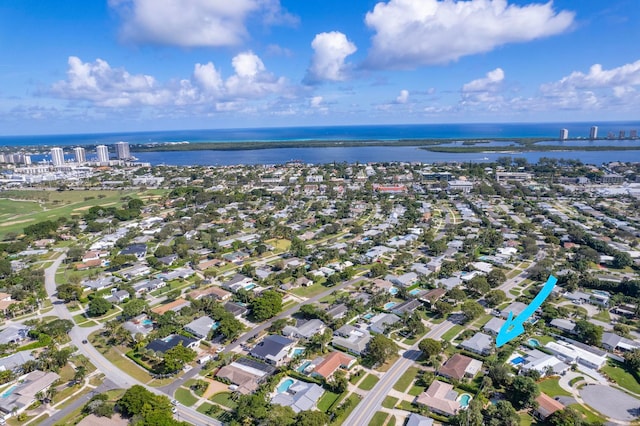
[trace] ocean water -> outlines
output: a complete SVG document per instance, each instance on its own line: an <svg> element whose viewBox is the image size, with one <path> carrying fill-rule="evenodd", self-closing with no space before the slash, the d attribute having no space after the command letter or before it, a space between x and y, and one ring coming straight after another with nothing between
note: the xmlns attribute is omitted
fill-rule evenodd
<svg viewBox="0 0 640 426"><path fill-rule="evenodd" d="M640 130L640 121L627 122L585 123L502 123L394 125L342 126L231 129L189 130L87 134L24 136L0 136L0 146L64 146L110 144L120 141L126 141L131 143L172 142L187 141L191 143L206 142L261 142L320 140L389 140L434 138L438 139L501 138L534 137L556 139L561 128L568 128L570 137L588 137L591 125L599 125L599 136L606 136L610 131L616 134L623 129L628 135L630 130Z"/></svg>

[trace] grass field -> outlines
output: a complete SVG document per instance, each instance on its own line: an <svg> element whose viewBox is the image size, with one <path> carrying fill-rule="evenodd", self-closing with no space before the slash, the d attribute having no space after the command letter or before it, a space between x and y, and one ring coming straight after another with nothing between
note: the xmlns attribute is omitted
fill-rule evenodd
<svg viewBox="0 0 640 426"><path fill-rule="evenodd" d="M559 383L559 379L548 379L538 383L540 391L552 397L559 396L571 396L571 393L566 391L560 387Z"/></svg>
<svg viewBox="0 0 640 426"><path fill-rule="evenodd" d="M388 396L383 400L382 405L384 408L393 409L397 403L398 402L398 398Z"/></svg>
<svg viewBox="0 0 640 426"><path fill-rule="evenodd" d="M600 311L595 315L593 316L593 320L594 319L608 323L609 323L611 319L610 314L608 310L604 309L605 310Z"/></svg>
<svg viewBox="0 0 640 426"><path fill-rule="evenodd" d="M11 232L20 233L25 226L47 220L55 220L60 217L70 217L75 214L80 215L89 208L96 205L118 207L123 203L122 198L127 196L140 198L144 200L157 197L167 192L166 190L149 190L143 191L121 190L116 191L112 190L89 191L81 190L57 192L40 190L36 191L11 190L3 191L0 200L0 238Z"/></svg>
<svg viewBox="0 0 640 426"><path fill-rule="evenodd" d="M363 390L369 391L370 390L378 383L379 379L378 377L371 374L369 374L359 383L358 387Z"/></svg>
<svg viewBox="0 0 640 426"><path fill-rule="evenodd" d="M592 423L596 424L600 423L604 423L605 419L601 417L594 412L582 405L578 404L572 404L568 406L584 415L586 420Z"/></svg>
<svg viewBox="0 0 640 426"><path fill-rule="evenodd" d="M610 361L610 363L601 369L607 376L616 383L623 388L635 393L640 393L640 385L633 375L629 373L623 368L622 368L620 363Z"/></svg>
<svg viewBox="0 0 640 426"><path fill-rule="evenodd" d="M350 414L355 408L361 400L360 396L356 394L352 394L344 401L350 401L351 403L350 407L332 420L331 425L342 425L344 421Z"/></svg>
<svg viewBox="0 0 640 426"><path fill-rule="evenodd" d="M191 406L195 404L198 400L191 392L189 389L182 388L178 388L175 393L175 398L182 404L186 406Z"/></svg>
<svg viewBox="0 0 640 426"><path fill-rule="evenodd" d="M458 334L462 331L463 327L463 326L455 324L452 328L442 335L442 340L450 341Z"/></svg>
<svg viewBox="0 0 640 426"><path fill-rule="evenodd" d="M372 419L369 423L369 426L381 426L385 425L387 418L389 414L385 412L381 411L377 411L374 415Z"/></svg>
<svg viewBox="0 0 640 426"><path fill-rule="evenodd" d="M415 367L411 367L407 369L407 370L394 385L393 389L400 392L405 392L409 386L417 375L419 369Z"/></svg>
<svg viewBox="0 0 640 426"><path fill-rule="evenodd" d="M327 412L335 402L339 398L341 394L334 393L329 391L325 391L325 392L322 396L318 402L317 407L321 412Z"/></svg>
<svg viewBox="0 0 640 426"><path fill-rule="evenodd" d="M210 399L211 401L233 410L237 407L237 406L236 402L231 399L231 393L227 392L222 392L212 396Z"/></svg>

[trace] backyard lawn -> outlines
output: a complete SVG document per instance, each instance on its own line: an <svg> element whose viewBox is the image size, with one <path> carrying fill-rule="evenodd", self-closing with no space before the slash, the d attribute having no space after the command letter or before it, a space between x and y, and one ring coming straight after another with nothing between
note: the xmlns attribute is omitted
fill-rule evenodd
<svg viewBox="0 0 640 426"><path fill-rule="evenodd" d="M547 379L540 382L538 384L540 391L552 397L559 396L571 396L571 393L561 388L559 384L559 379L555 378L556 379Z"/></svg>
<svg viewBox="0 0 640 426"><path fill-rule="evenodd" d="M227 392L224 392L216 394L210 398L211 401L219 404L233 410L237 407L237 403L230 398L231 397L231 393Z"/></svg>
<svg viewBox="0 0 640 426"><path fill-rule="evenodd" d="M334 393L329 391L325 391L325 392L322 396L318 402L317 407L321 412L327 412L335 402L339 398L341 394Z"/></svg>

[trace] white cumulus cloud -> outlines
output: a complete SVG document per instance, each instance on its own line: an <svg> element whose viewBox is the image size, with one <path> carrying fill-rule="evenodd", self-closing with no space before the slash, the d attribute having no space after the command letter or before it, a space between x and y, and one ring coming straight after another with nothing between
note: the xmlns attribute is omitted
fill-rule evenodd
<svg viewBox="0 0 640 426"><path fill-rule="evenodd" d="M102 107L154 106L155 107L216 105L216 109L239 105L244 107L252 101L275 97L287 96L292 90L284 77L277 77L268 71L260 58L251 51L240 53L231 60L235 73L225 79L212 62L204 64L196 63L191 78L159 83L153 76L141 74L132 74L121 68L112 68L106 61L99 59L93 62L83 62L79 57L71 56L68 61L67 79L52 84L50 93L56 97L72 100L83 101Z"/></svg>
<svg viewBox="0 0 640 426"><path fill-rule="evenodd" d="M375 31L367 64L375 68L414 68L422 65L445 64L465 56L490 51L506 43L524 42L561 33L569 29L574 20L574 13L567 11L555 12L551 1L545 4L531 4L523 6L508 4L507 0L472 0L466 1L444 0L390 0L386 2L379 2L372 11L368 12L365 19L366 24Z"/></svg>
<svg viewBox="0 0 640 426"><path fill-rule="evenodd" d="M463 86L463 92L474 92L489 91L493 90L503 81L505 76L504 71L500 68L496 68L496 69L487 73L486 77L474 80L468 83Z"/></svg>
<svg viewBox="0 0 640 426"><path fill-rule="evenodd" d="M399 95L396 99L396 102L400 104L405 104L408 102L409 96L409 92L410 91L402 89L404 90L401 90Z"/></svg>
<svg viewBox="0 0 640 426"><path fill-rule="evenodd" d="M311 44L314 52L308 72L305 79L307 82L334 81L344 81L347 77L348 65L345 61L347 57L357 51L356 45L347 39L346 35L337 31L327 32L317 34Z"/></svg>
<svg viewBox="0 0 640 426"><path fill-rule="evenodd" d="M282 10L279 0L179 0L109 0L110 7L117 11L122 20L121 35L126 40L138 43L147 43L188 47L203 46L231 46L239 44L248 37L246 21L252 13L262 13L264 22L268 24L291 23L297 19Z"/></svg>

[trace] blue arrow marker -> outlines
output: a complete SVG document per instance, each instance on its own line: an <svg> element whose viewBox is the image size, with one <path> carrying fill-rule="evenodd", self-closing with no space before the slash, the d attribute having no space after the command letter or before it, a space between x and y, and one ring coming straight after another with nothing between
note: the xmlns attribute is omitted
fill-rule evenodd
<svg viewBox="0 0 640 426"><path fill-rule="evenodd" d="M501 328L496 338L496 346L499 348L524 332L523 323L531 317L551 293L554 287L557 282L557 278L551 275L541 290L527 307L515 318L513 318L513 312L509 312L509 316L505 323Z"/></svg>

